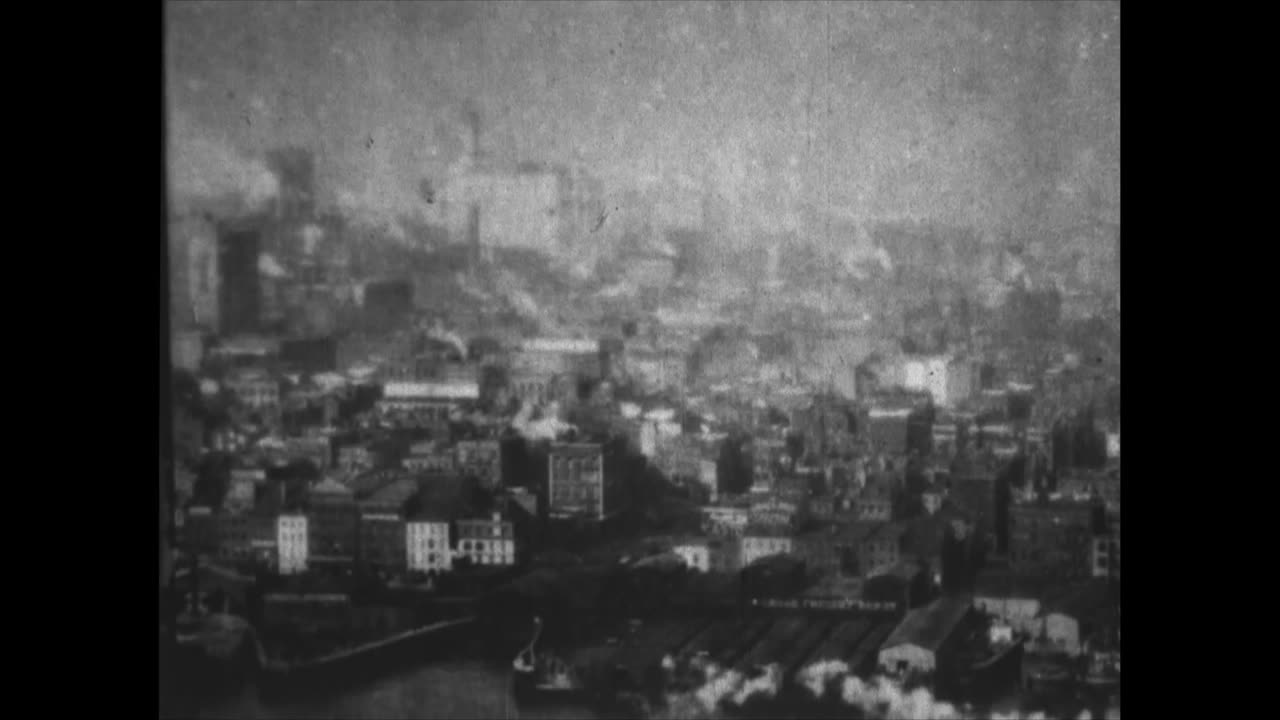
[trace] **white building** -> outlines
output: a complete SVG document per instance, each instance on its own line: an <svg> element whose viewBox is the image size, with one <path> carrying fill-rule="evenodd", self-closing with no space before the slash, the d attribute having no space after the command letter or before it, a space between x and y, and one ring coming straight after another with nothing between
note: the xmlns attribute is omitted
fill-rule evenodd
<svg viewBox="0 0 1280 720"><path fill-rule="evenodd" d="M672 549L673 553L679 555L690 569L700 572L736 572L740 567L740 548L737 538L696 537L674 542Z"/></svg>
<svg viewBox="0 0 1280 720"><path fill-rule="evenodd" d="M931 356L918 358L904 358L900 373L902 386L909 390L930 392L935 405L946 408L953 407L971 396L978 384L977 379L978 368L974 362L965 359L949 356Z"/></svg>
<svg viewBox="0 0 1280 720"><path fill-rule="evenodd" d="M749 508L744 506L721 506L704 506L702 510L709 532L716 535L741 536L747 526L749 515Z"/></svg>
<svg viewBox="0 0 1280 720"><path fill-rule="evenodd" d="M408 566L411 571L432 572L436 573L447 572L452 569L452 547L450 541L448 520L419 520L406 523L406 535Z"/></svg>
<svg viewBox="0 0 1280 720"><path fill-rule="evenodd" d="M793 542L791 536L772 533L763 533L757 534L749 532L742 537L741 549L741 563L744 568L762 558L776 555L793 553Z"/></svg>
<svg viewBox="0 0 1280 720"><path fill-rule="evenodd" d="M420 382L394 381L383 384L383 396L378 402L379 409L384 412L409 412L422 413L433 419L443 422L448 421L451 412L464 402L474 402L479 400L479 382L471 381L441 382Z"/></svg>
<svg viewBox="0 0 1280 720"><path fill-rule="evenodd" d="M1106 436L1107 459L1120 459L1120 432L1108 432Z"/></svg>
<svg viewBox="0 0 1280 720"><path fill-rule="evenodd" d="M671 550L683 559L689 568L702 572L708 572L711 567L711 554L709 543L706 538L676 543Z"/></svg>
<svg viewBox="0 0 1280 720"><path fill-rule="evenodd" d="M277 531L278 569L280 574L294 574L303 572L307 569L308 553L308 528L306 515L280 515L277 519Z"/></svg>

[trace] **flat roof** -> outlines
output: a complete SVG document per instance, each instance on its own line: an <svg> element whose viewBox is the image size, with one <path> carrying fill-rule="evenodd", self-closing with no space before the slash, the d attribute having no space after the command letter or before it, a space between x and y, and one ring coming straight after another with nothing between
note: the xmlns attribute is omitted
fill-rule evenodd
<svg viewBox="0 0 1280 720"><path fill-rule="evenodd" d="M479 382L469 381L437 383L394 381L383 384L383 398L393 400L430 399L474 400L479 398Z"/></svg>

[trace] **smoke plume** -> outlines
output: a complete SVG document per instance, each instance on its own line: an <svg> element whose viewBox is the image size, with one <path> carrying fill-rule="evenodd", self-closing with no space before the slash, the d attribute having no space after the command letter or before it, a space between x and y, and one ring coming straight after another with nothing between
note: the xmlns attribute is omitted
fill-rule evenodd
<svg viewBox="0 0 1280 720"><path fill-rule="evenodd" d="M245 156L219 137L203 130L182 112L175 112L172 116L169 138L170 168L170 189L179 202L228 201L240 204L248 211L260 210L277 197L279 190L279 180L262 160Z"/></svg>

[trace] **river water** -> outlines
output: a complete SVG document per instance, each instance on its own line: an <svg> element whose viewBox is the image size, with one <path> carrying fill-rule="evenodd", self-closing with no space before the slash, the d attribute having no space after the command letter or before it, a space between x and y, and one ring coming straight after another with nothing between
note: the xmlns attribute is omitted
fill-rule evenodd
<svg viewBox="0 0 1280 720"><path fill-rule="evenodd" d="M435 662L395 673L370 682L327 691L321 689L303 698L263 700L252 686L245 687L236 695L206 702L193 713L196 718L231 718L251 720L314 720L343 718L389 720L397 718L447 719L468 720L472 718L516 718L594 720L595 716L588 710L576 707L542 707L534 709L517 709L511 692L510 674L494 664L479 661L450 660Z"/></svg>

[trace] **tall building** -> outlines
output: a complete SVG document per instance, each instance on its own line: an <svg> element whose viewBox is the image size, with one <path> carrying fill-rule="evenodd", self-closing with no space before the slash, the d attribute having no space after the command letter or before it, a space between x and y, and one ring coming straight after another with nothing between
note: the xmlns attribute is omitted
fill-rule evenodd
<svg viewBox="0 0 1280 720"><path fill-rule="evenodd" d="M219 332L224 335L255 333L260 327L262 295L259 273L259 257L261 252L262 230L253 223L238 222L223 225L218 231L217 248L217 264L220 281L217 291L218 297Z"/></svg>
<svg viewBox="0 0 1280 720"><path fill-rule="evenodd" d="M295 147L286 147L267 152L267 163L278 179L280 188L277 198L276 214L278 219L289 221L312 218L314 214L315 204L315 171L314 154L305 148Z"/></svg>
<svg viewBox="0 0 1280 720"><path fill-rule="evenodd" d="M219 272L218 233L212 222L204 215L189 213L171 219L169 232L170 290L170 325L176 329L196 327L211 331L218 329L219 311Z"/></svg>

